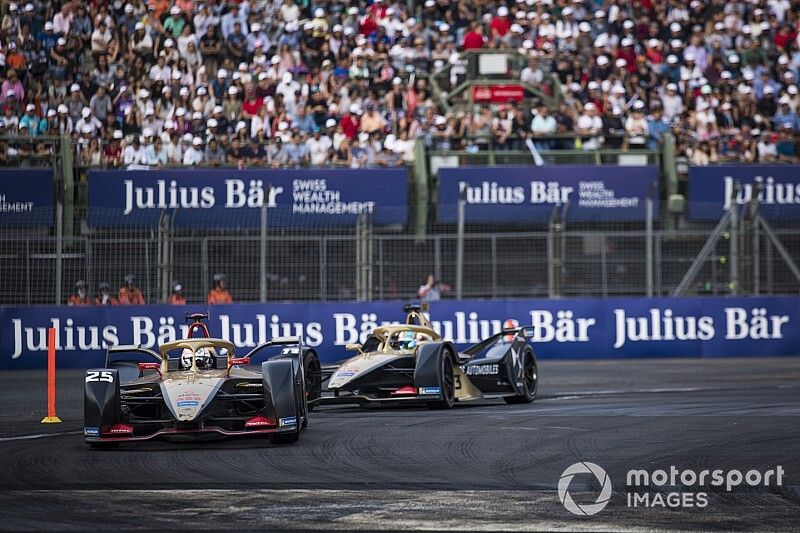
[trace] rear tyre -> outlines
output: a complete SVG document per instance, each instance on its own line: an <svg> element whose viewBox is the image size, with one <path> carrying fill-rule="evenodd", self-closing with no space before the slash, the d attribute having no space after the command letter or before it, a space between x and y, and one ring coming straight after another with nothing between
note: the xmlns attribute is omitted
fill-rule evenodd
<svg viewBox="0 0 800 533"><path fill-rule="evenodd" d="M453 355L448 349L442 351L440 360L439 385L441 396L438 400L427 402L427 406L431 409L448 409L452 408L455 401L455 388L454 359Z"/></svg>
<svg viewBox="0 0 800 533"><path fill-rule="evenodd" d="M523 360L522 364L523 370L523 394L503 398L509 404L517 404L530 403L534 401L536 397L538 386L538 369L535 357L532 351L529 347L523 353Z"/></svg>
<svg viewBox="0 0 800 533"><path fill-rule="evenodd" d="M295 430L291 432L275 434L272 437L273 444L289 444L296 443L299 439L302 421L301 416L300 402L302 397L298 392L298 386L293 387L294 393L294 399L296 423Z"/></svg>

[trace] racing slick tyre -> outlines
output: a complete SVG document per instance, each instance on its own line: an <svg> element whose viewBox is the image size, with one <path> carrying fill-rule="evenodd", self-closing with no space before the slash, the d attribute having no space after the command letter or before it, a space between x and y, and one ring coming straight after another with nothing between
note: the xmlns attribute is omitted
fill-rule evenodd
<svg viewBox="0 0 800 533"><path fill-rule="evenodd" d="M524 393L516 396L504 397L507 404L515 404L530 403L534 401L536 397L538 385L538 367L532 349L528 348L523 353L523 360L521 364L523 369L523 387Z"/></svg>
<svg viewBox="0 0 800 533"><path fill-rule="evenodd" d="M439 380L440 398L434 401L427 402L427 407L431 409L448 409L452 408L455 401L454 357L452 353L449 349L442 349L439 363L440 365Z"/></svg>
<svg viewBox="0 0 800 533"><path fill-rule="evenodd" d="M301 420L302 413L300 407L300 402L302 397L298 392L298 388L296 385L293 389L296 423L294 432L275 434L272 437L272 444L289 444L296 443L299 439L301 428Z"/></svg>
<svg viewBox="0 0 800 533"><path fill-rule="evenodd" d="M303 363L304 367L305 393L307 402L311 402L321 396L321 366L318 358L315 353L309 350L304 354ZM307 405L307 411L311 412L315 406L312 402ZM303 423L304 429L307 424L307 418Z"/></svg>

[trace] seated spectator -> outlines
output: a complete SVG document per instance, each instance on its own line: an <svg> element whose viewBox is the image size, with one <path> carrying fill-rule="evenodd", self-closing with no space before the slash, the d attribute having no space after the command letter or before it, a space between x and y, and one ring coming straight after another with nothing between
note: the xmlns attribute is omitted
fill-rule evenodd
<svg viewBox="0 0 800 533"><path fill-rule="evenodd" d="M99 285L99 289L100 293L95 299L95 305L103 305L114 306L119 305L118 299L112 296L111 291L110 284L107 282L101 282Z"/></svg>
<svg viewBox="0 0 800 533"><path fill-rule="evenodd" d="M75 284L75 292L68 298L67 304L71 306L85 306L92 305L92 301L90 299L88 295L86 283L82 280L78 280Z"/></svg>
<svg viewBox="0 0 800 533"><path fill-rule="evenodd" d="M118 301L120 305L145 305L145 300L143 294L136 285L136 281L134 276L130 274L125 276L123 286L119 288L118 297Z"/></svg>
<svg viewBox="0 0 800 533"><path fill-rule="evenodd" d="M229 304L233 303L233 298L227 287L227 279L226 274L218 273L213 276L213 288L209 293L207 299L207 303L211 305L216 304Z"/></svg>

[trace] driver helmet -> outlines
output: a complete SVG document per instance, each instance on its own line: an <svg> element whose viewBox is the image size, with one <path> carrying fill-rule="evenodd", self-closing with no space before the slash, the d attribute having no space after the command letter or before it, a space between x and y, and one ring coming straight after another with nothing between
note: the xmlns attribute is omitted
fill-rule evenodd
<svg viewBox="0 0 800 533"><path fill-rule="evenodd" d="M503 329L515 329L519 327L518 321L513 319L507 319L503 324ZM504 341L509 343L514 341L516 334L510 334L504 336Z"/></svg>
<svg viewBox="0 0 800 533"><path fill-rule="evenodd" d="M403 331L398 336L398 342L400 349L411 350L415 348L417 344L416 339L415 333L412 331Z"/></svg>
<svg viewBox="0 0 800 533"><path fill-rule="evenodd" d="M199 348L195 354L195 361L198 369L208 369L212 368L212 357L210 351L206 348ZM183 350L181 357L181 369L188 370L192 368L192 357L193 353L191 349L187 348Z"/></svg>

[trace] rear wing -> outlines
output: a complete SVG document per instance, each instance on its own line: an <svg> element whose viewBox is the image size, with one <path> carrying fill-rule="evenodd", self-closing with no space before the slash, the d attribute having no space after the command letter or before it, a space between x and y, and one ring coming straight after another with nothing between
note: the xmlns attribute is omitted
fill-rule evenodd
<svg viewBox="0 0 800 533"><path fill-rule="evenodd" d="M527 342L534 336L534 332L533 327L525 327L504 329L482 341L467 348L460 353L468 355L476 355L482 352L497 342L504 337L513 335L517 338L521 338Z"/></svg>

